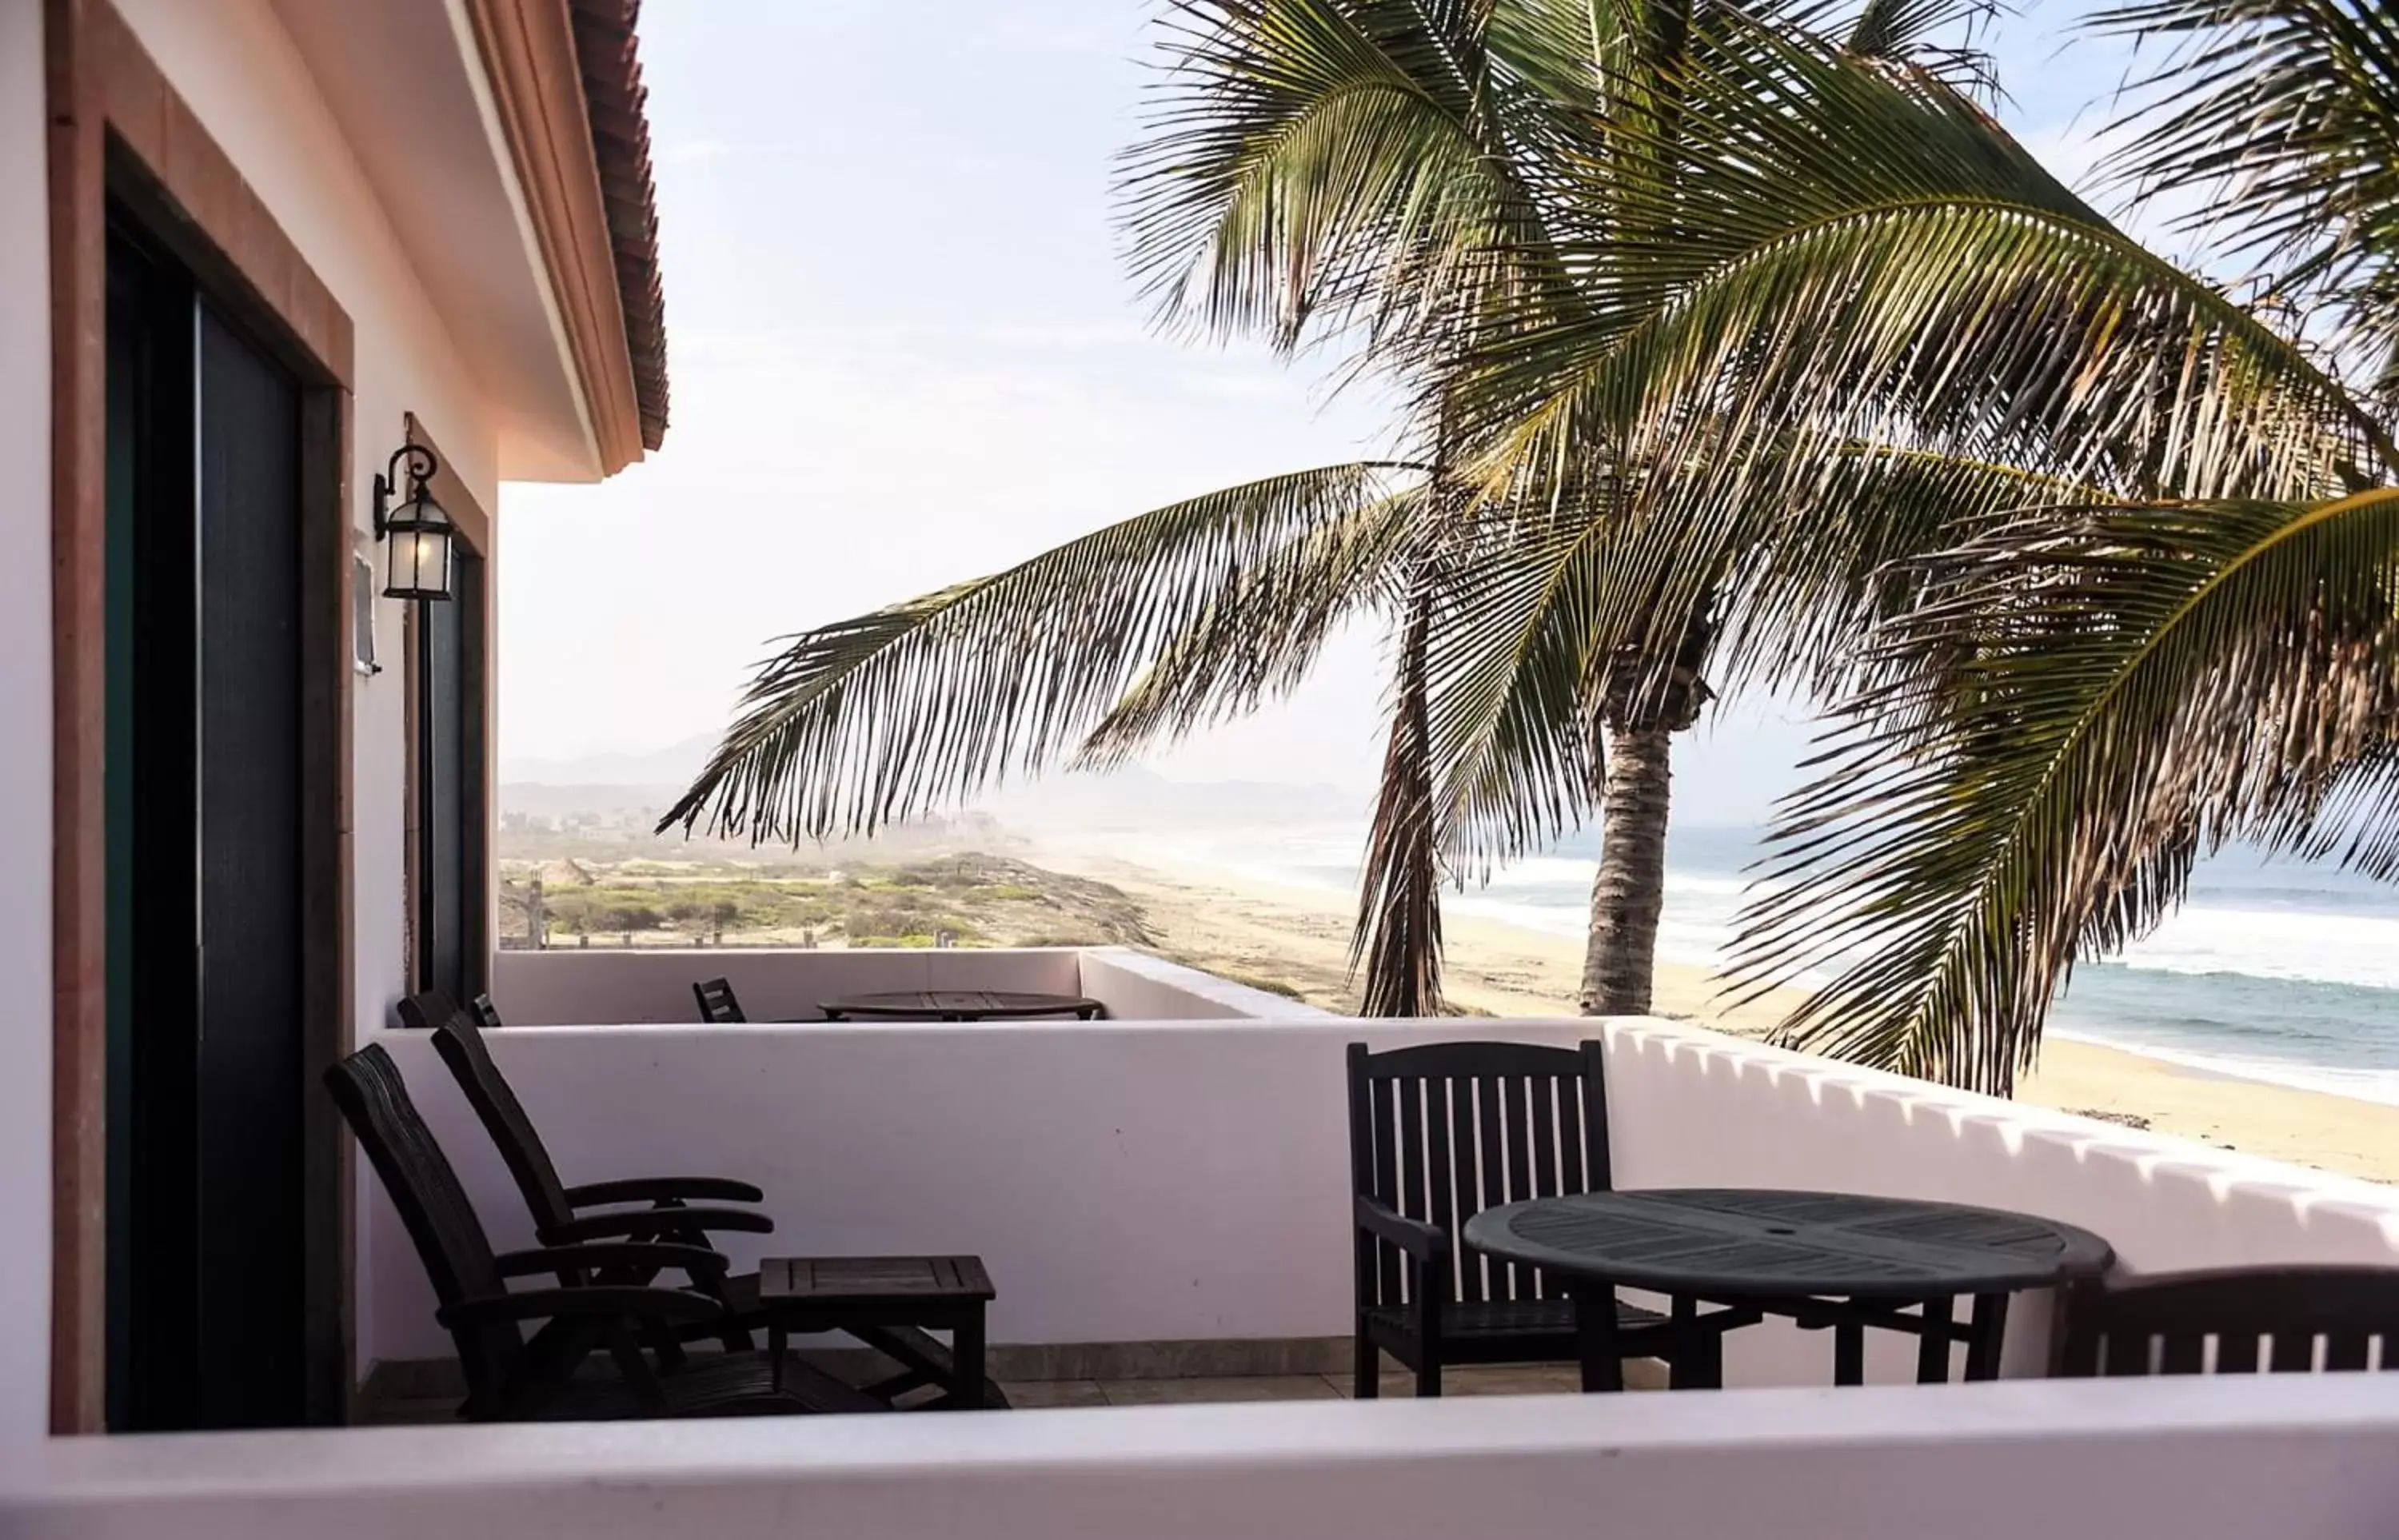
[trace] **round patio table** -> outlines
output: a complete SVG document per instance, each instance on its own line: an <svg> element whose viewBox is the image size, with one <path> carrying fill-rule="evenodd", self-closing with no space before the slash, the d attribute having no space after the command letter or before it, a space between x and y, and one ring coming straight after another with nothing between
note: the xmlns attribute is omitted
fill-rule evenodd
<svg viewBox="0 0 2399 1540"><path fill-rule="evenodd" d="M1694 1322L1701 1301L1793 1317L1802 1328L1834 1331L1836 1385L1863 1384L1864 1331L1870 1327L1918 1335L1919 1382L1946 1381L1953 1341L1966 1343L1966 1379L1996 1379L2009 1297L2105 1270L2114 1256L2108 1242L2080 1228L2025 1214L1954 1204L1840 1194L1756 1189L1657 1189L1591 1193L1511 1204L1482 1211L1463 1227L1465 1244L1495 1257L1539 1267L1575 1298L1585 1390L1620 1389L1615 1290L1623 1286L1669 1295L1674 1319ZM1721 1385L1721 1364L1702 1364L1688 1377L1678 1361L1675 1385ZM1953 1322L1954 1303L1963 1295L1973 1299L1969 1325ZM1694 1341L1721 1340L1695 1331Z"/></svg>
<svg viewBox="0 0 2399 1540"><path fill-rule="evenodd" d="M866 993L820 1002L824 1020L909 1020L970 1021L1071 1016L1089 1020L1105 1015L1104 1004L1090 998L1034 993L979 991L910 991Z"/></svg>

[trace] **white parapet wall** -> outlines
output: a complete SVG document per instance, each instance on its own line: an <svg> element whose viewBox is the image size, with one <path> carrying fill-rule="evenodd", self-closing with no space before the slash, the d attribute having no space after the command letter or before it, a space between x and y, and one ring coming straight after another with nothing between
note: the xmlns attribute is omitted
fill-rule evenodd
<svg viewBox="0 0 2399 1540"><path fill-rule="evenodd" d="M1332 1014L1269 992L1130 949L1086 949L1079 953L1083 993L1106 1003L1112 1018L1136 1020L1222 1020L1229 1018L1333 1020Z"/></svg>
<svg viewBox="0 0 2399 1540"><path fill-rule="evenodd" d="M1618 1186L1776 1186L1935 1199L2019 1210L2082 1226L2111 1241L2123 1270L2148 1272L2266 1263L2399 1263L2399 1189L1790 1052L1674 1022L1609 1022L1607 1060ZM1773 1327L1735 1333L1728 1342L1728 1383L1809 1385L1828 1377L1830 1345L1823 1336ZM2049 1301L2040 1294L2019 1299L2011 1317L2004 1371L2033 1375L2045 1369ZM1913 1344L1888 1333L1869 1334L1868 1378L1899 1382L1913 1373Z"/></svg>
<svg viewBox="0 0 2399 1540"><path fill-rule="evenodd" d="M569 1182L669 1173L734 1175L763 1186L779 1230L736 1254L972 1251L985 1257L1000 1290L991 1323L995 1342L1039 1344L1339 1336L1349 1331L1351 1290L1343 1049L1354 1038L1383 1047L1476 1034L1565 1046L1599 1033L1606 1044L1618 1185L1703 1184L1814 1188L1966 1201L2042 1214L2097 1231L2135 1270L2268 1262L2399 1262L2399 1191L1783 1052L1680 1024L1645 1020L1362 1022L1320 1017L1264 1020L547 1028L494 1032L491 1044ZM447 1356L417 1258L378 1194L359 1224L361 1362ZM422 1035L384 1033L500 1244L525 1244L531 1229L507 1173ZM1821 1385L1830 1378L1828 1338L1773 1322L1730 1339L1727 1372L1734 1385ZM2012 1317L2009 1372L2038 1372L2046 1344L2046 1307L2035 1298ZM1912 1344L1878 1334L1868 1358L1870 1378L1903 1381L1913 1371Z"/></svg>
<svg viewBox="0 0 2399 1540"><path fill-rule="evenodd" d="M61 1439L0 1451L0 1532L19 1540L392 1540L572 1535L577 1540L791 1540L806 1535L880 1540L969 1534L983 1540L1229 1540L1233 1537L1527 1540L2384 1540L2399 1503L2399 1375L1997 1384L1682 1396L1490 1398L617 1425L448 1427Z"/></svg>
<svg viewBox="0 0 2399 1540"><path fill-rule="evenodd" d="M511 1026L696 1022L695 981L725 977L753 1021L820 1020L824 1000L880 992L973 989L1076 995L1100 1000L1111 1018L1126 1020L1201 1020L1243 1017L1322 1017L1324 1013L1274 994L1138 952L1118 948L986 949L874 948L814 950L727 947L701 949L636 947L502 952L495 957L492 994Z"/></svg>

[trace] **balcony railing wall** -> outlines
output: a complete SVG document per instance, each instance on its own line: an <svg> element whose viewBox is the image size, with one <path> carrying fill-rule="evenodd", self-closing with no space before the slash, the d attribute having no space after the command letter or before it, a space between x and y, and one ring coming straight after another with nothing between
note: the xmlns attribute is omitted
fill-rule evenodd
<svg viewBox="0 0 2399 1540"><path fill-rule="evenodd" d="M1238 1537L1374 1535L1379 1540L1582 1536L1688 1540L2384 1540L2399 1505L2399 1376L2355 1375L2024 1384L1846 1391L1068 1410L988 1414L564 1426L456 1427L50 1440L0 1458L0 1533L54 1540L421 1540L421 1536L558 1535L582 1540L779 1540L813 1534L884 1540L969 1533L990 1540L1234 1540Z"/></svg>
<svg viewBox="0 0 2399 1540"><path fill-rule="evenodd" d="M1196 1020L1324 1014L1275 994L1131 950L1115 948L793 950L731 947L684 950L642 947L503 952L494 959L493 993L512 1025L689 1022L698 1019L691 982L722 975L730 981L747 1014L756 1020L815 1020L822 1000L870 993L938 989L984 989L1086 996L1102 1001L1113 1018Z"/></svg>
<svg viewBox="0 0 2399 1540"><path fill-rule="evenodd" d="M1320 1018L1240 1020L547 1028L495 1032L492 1045L571 1182L667 1171L738 1175L765 1187L780 1230L762 1247L801 1253L974 1251L985 1256L1001 1292L991 1323L995 1342L1041 1344L1341 1337L1350 1328L1343 1047L1484 1034L1560 1045L1605 1034L1619 1185L1770 1184L1942 1198L2031 1211L2089 1226L2137 1270L2282 1261L2399 1262L2399 1191L1770 1049L1686 1026L1656 1021L1359 1022ZM413 1359L447 1355L415 1256L377 1194L360 1222L361 1358ZM386 1035L502 1241L526 1239L522 1203L423 1037ZM1727 1372L1735 1385L1823 1385L1829 1377L1830 1340L1775 1323L1731 1338ZM2007 1370L2037 1373L2045 1356L2046 1307L2033 1298L2013 1317ZM1868 1358L1870 1378L1904 1381L1914 1369L1911 1343L1881 1336Z"/></svg>

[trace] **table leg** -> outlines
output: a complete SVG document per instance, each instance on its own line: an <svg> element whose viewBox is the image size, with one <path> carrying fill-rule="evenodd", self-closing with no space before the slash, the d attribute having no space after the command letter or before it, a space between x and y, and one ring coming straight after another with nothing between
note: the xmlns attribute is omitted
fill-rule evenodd
<svg viewBox="0 0 2399 1540"><path fill-rule="evenodd" d="M954 1391L953 1404L967 1411L984 1408L986 1373L985 1305L975 1301L959 1317L953 1332L952 1358L957 1382Z"/></svg>
<svg viewBox="0 0 2399 1540"><path fill-rule="evenodd" d="M1673 1300L1674 1346L1670 1363L1670 1389L1722 1389L1722 1333L1699 1327L1699 1302L1692 1297L1677 1296Z"/></svg>
<svg viewBox="0 0 2399 1540"><path fill-rule="evenodd" d="M1841 1322L1834 1325L1835 1357L1835 1385L1863 1385L1864 1327L1852 1322Z"/></svg>
<svg viewBox="0 0 2399 1540"><path fill-rule="evenodd" d="M1950 1327L1954 1305L1951 1297L1944 1296L1924 1303L1921 1308L1922 1326L1919 1340L1918 1380L1919 1384L1945 1384L1948 1379L1950 1361Z"/></svg>
<svg viewBox="0 0 2399 1540"><path fill-rule="evenodd" d="M1718 1391L1725 1388L1725 1334L1699 1325L1699 1301L1683 1294L1674 1299L1674 1357L1667 1364L1667 1388L1681 1391Z"/></svg>
<svg viewBox="0 0 2399 1540"><path fill-rule="evenodd" d="M1999 1379L2009 1295L2000 1293L1976 1295L1972 1308L1965 1378L1969 1381L1986 1381Z"/></svg>
<svg viewBox="0 0 2399 1540"><path fill-rule="evenodd" d="M1575 1309L1583 1392L1620 1392L1623 1388L1621 1357L1618 1328L1618 1306L1613 1285L1594 1284L1570 1288Z"/></svg>
<svg viewBox="0 0 2399 1540"><path fill-rule="evenodd" d="M788 1331L785 1322L779 1313L770 1318L767 1336L770 1363L770 1385L774 1391L780 1392L783 1386Z"/></svg>

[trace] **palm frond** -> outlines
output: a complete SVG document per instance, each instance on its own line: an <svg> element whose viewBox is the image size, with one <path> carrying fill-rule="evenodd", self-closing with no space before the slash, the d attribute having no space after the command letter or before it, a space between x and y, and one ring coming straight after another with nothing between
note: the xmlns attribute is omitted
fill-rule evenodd
<svg viewBox="0 0 2399 1540"><path fill-rule="evenodd" d="M1822 761L1822 777L1782 811L1769 866L1736 942L1736 978L1748 986L1833 974L1785 1026L1791 1042L1931 1077L2005 1093L2036 1053L2047 1006L2077 958L2110 951L2145 931L2181 898L2193 859L2228 840L2257 837L2295 849L2324 837L2341 810L2392 812L2391 736L2399 720L2399 490L2379 490L2316 504L2254 502L2136 506L2024 520L1933 560L1927 603L1894 626L1884 643L1914 663L1898 682L1860 701ZM2389 842L2356 848L2387 863Z"/></svg>
<svg viewBox="0 0 2399 1540"><path fill-rule="evenodd" d="M1877 626L1916 604L1922 579L1905 564L2029 508L2100 500L2094 493L2029 472L1870 443L1821 444L1794 434L1779 449L1812 467L1808 477L1760 476L1739 497L1665 496L1647 516L1605 512L1602 488L1575 493L1567 515L1484 528L1469 571L1452 579L1428 654L1434 685L1430 711L1447 862L1468 876L1548 843L1583 818L1590 803L1592 729L1610 690L1628 698L1668 687L1676 669L1698 669L1686 646L1693 615L1724 615L1707 669L1719 688L1798 686L1832 696L1878 677L1865 646Z"/></svg>
<svg viewBox="0 0 2399 1540"><path fill-rule="evenodd" d="M1490 49L1492 6L1396 3L1386 0L1213 0L1178 7L1143 139L1125 155L1119 189L1133 272L1167 318L1191 318L1209 333L1264 332L1289 348L1310 328L1364 327L1368 354L1407 351L1453 324L1435 318L1457 311L1489 283L1524 279L1546 241L1537 200L1511 152L1563 130L1570 120L1547 95L1521 86ZM1527 47L1557 90L1572 78L1552 53L1556 28L1525 24L1497 29ZM1553 280L1542 285L1553 304L1571 291Z"/></svg>
<svg viewBox="0 0 2399 1540"><path fill-rule="evenodd" d="M1374 462L1328 466L1243 484L1139 515L1002 572L799 635L760 669L712 761L659 824L765 841L870 831L1055 761L1102 721L1130 682L1205 618L1255 565L1389 495L1389 479L1416 467Z"/></svg>
<svg viewBox="0 0 2399 1540"><path fill-rule="evenodd" d="M1978 40L1998 13L1997 0L1865 0L1848 29L1842 47L1849 55L1897 69L1912 76L1986 105L1995 105L2000 90L1996 63Z"/></svg>
<svg viewBox="0 0 2399 1540"><path fill-rule="evenodd" d="M1695 69L1679 129L1695 163L1669 200L1646 213L1614 182L1594 188L1628 219L1617 240L1562 253L1587 293L1583 313L1492 329L1471 378L1454 387L1488 451L1486 482L1517 482L1594 443L1623 464L1675 467L1649 484L1660 491L1697 477L1755 479L1766 466L1811 475L1804 462L1766 453L1796 423L1830 439L1889 441L2122 489L2126 495L2319 495L2339 485L2342 466L2399 462L2384 432L2304 350L2202 282L2153 257L2081 205L1970 103L1901 88L1853 60L1731 25Z"/></svg>
<svg viewBox="0 0 2399 1540"><path fill-rule="evenodd" d="M2188 194L2200 205L2179 223L2226 255L2264 263L2267 291L2284 304L2323 307L2333 319L2326 344L2338 353L2363 353L2388 407L2399 398L2399 15L2380 0L2140 0L2101 11L2092 22L2095 31L2164 44L2166 58L2133 87L2138 108L2127 120L2135 132L2110 162L2117 184L2136 197Z"/></svg>
<svg viewBox="0 0 2399 1540"><path fill-rule="evenodd" d="M1455 533L1434 593L1424 663L1428 750L1431 760L1436 820L1452 871L1471 876L1538 847L1582 821L1597 784L1591 723L1610 639L1589 623L1593 596L1604 588L1617 525L1610 518L1570 515L1482 521Z"/></svg>
<svg viewBox="0 0 2399 1540"><path fill-rule="evenodd" d="M1731 693L1755 686L1837 699L1877 677L1865 644L1877 627L1914 607L1919 593L1916 559L1957 545L2012 515L2111 502L2102 490L2014 465L1791 429L1764 450L1754 475L1695 475L1646 499L1646 511L1627 518L1592 613L1592 624L1627 646L1658 657L1673 656L1685 616L1708 609L1727 618L1709 669L1718 688Z"/></svg>
<svg viewBox="0 0 2399 1540"><path fill-rule="evenodd" d="M1295 688L1317 661L1325 642L1346 622L1371 606L1398 608L1405 594L1410 554L1428 537L1425 489L1412 485L1341 512L1244 565L1156 656L1090 734L1075 758L1076 769L1113 769L1159 744L1249 712Z"/></svg>

